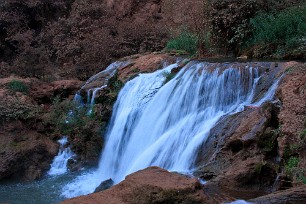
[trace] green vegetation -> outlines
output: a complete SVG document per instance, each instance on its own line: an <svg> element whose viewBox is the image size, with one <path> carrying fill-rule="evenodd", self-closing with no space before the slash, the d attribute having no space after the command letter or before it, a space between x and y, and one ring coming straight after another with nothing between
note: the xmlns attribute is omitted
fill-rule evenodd
<svg viewBox="0 0 306 204"><path fill-rule="evenodd" d="M301 140L306 142L306 129L304 129L300 134L299 136Z"/></svg>
<svg viewBox="0 0 306 204"><path fill-rule="evenodd" d="M306 33L306 3L302 6L298 7L292 7L279 12L274 14L262 13L259 14L250 20L252 28L252 32L253 36L247 43L248 45L273 44L277 47L276 52L282 52L287 49L299 47L301 44L305 43Z"/></svg>
<svg viewBox="0 0 306 204"><path fill-rule="evenodd" d="M306 184L306 177L304 176L305 174L305 170L303 168L299 168L298 166L301 160L297 157L293 156L291 157L290 157L286 163L285 168L287 175L288 175L292 178L295 178L298 182L302 182L302 183Z"/></svg>
<svg viewBox="0 0 306 204"><path fill-rule="evenodd" d="M82 130L87 128L87 125L89 125L91 121L95 121L96 119L94 115L93 114L89 114L87 113L87 109L84 107L77 107L72 101L68 100L61 101L58 97L54 99L52 108L49 114L45 117L45 122L50 124L54 127L55 133L65 135L71 135L76 133L77 132L83 132Z"/></svg>
<svg viewBox="0 0 306 204"><path fill-rule="evenodd" d="M166 46L166 50L170 51L174 50L180 52L186 51L187 52L191 54L195 54L197 50L197 48L198 40L196 36L188 32L184 31L182 31L179 36L169 41Z"/></svg>
<svg viewBox="0 0 306 204"><path fill-rule="evenodd" d="M276 150L277 143L277 139L280 135L281 137L281 127L280 125L277 129L273 130L272 129L269 133L261 135L260 140L258 142L258 146L264 150L262 151L264 151L269 154Z"/></svg>
<svg viewBox="0 0 306 204"><path fill-rule="evenodd" d="M305 183L306 185L306 177L304 176L302 176L301 179L304 185Z"/></svg>
<svg viewBox="0 0 306 204"><path fill-rule="evenodd" d="M260 163L256 163L258 164L255 164L254 171L255 169L255 173L259 175L262 171L262 169L264 165L265 164Z"/></svg>
<svg viewBox="0 0 306 204"><path fill-rule="evenodd" d="M25 120L37 117L40 113L41 111L39 107L34 105L29 104L25 104L20 102L16 99L15 101L9 101L11 102L0 100L0 122L20 119Z"/></svg>
<svg viewBox="0 0 306 204"><path fill-rule="evenodd" d="M24 82L17 80L13 80L9 82L8 85L9 90L15 93L16 92L21 92L25 94L29 93L28 92L28 87Z"/></svg>
<svg viewBox="0 0 306 204"><path fill-rule="evenodd" d="M118 72L116 72L113 77L110 78L108 82L108 87L110 92L109 93L110 97L111 95L114 101L111 103L114 103L121 89L123 88L124 84L120 79L119 81L118 75L119 77ZM138 75L137 73L136 77Z"/></svg>
<svg viewBox="0 0 306 204"><path fill-rule="evenodd" d="M300 161L301 160L297 157L294 156L290 157L286 163L285 167L287 174L292 175L295 170L295 169L298 165Z"/></svg>
<svg viewBox="0 0 306 204"><path fill-rule="evenodd" d="M165 72L167 71L163 72L163 77L164 75L165 79L163 83L164 84L165 84L175 77L175 74L170 72Z"/></svg>

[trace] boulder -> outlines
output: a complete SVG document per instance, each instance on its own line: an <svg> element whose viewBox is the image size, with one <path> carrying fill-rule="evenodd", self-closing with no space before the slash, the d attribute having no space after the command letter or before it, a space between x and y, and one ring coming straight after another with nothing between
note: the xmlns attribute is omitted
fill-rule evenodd
<svg viewBox="0 0 306 204"><path fill-rule="evenodd" d="M104 181L95 189L94 193L100 192L108 189L114 185L114 181L111 179L109 179Z"/></svg>
<svg viewBox="0 0 306 204"><path fill-rule="evenodd" d="M263 196L253 199L249 200L249 202L259 204L304 204L306 201L306 185L303 185L303 186L292 188L285 190L280 191Z"/></svg>
<svg viewBox="0 0 306 204"><path fill-rule="evenodd" d="M127 66L121 67L119 70L119 80L123 81L123 82L127 81L140 73L150 73L162 68L165 63L173 63L176 61L175 57L171 56L167 54L156 53L152 53L150 54L140 55L136 55L124 58L122 59L127 60L131 61L130 62Z"/></svg>
<svg viewBox="0 0 306 204"><path fill-rule="evenodd" d="M28 130L22 122L18 121L11 121L3 124L0 129L0 180L11 178L21 181L27 182L35 180L41 177L44 171L48 170L50 168L50 164L58 151L58 144L54 142L48 138L32 130Z"/></svg>
<svg viewBox="0 0 306 204"><path fill-rule="evenodd" d="M154 204L161 203L191 203L195 204L200 203L219 203L221 195L220 195L216 196L216 192L205 192L196 178L191 178L175 173L171 173L158 167L149 167L149 168L142 170L127 176L125 180L109 189L104 191L70 199L63 202L63 204L92 204L96 203L103 204L123 204L130 203L145 204L150 203ZM226 200L228 201L233 199L222 198L222 201ZM219 198L213 198L212 194Z"/></svg>

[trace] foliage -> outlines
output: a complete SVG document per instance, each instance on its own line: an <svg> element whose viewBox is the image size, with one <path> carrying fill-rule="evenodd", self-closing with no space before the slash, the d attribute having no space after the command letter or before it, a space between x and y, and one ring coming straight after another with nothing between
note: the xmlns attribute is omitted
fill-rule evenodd
<svg viewBox="0 0 306 204"><path fill-rule="evenodd" d="M9 90L15 93L16 92L21 92L25 94L29 93L28 92L28 87L24 82L17 80L13 80L9 82L8 85Z"/></svg>
<svg viewBox="0 0 306 204"><path fill-rule="evenodd" d="M93 114L88 114L87 109L86 107L80 107L76 106L74 102L69 100L59 101L61 100L57 97L53 100L53 105L49 114L47 118L45 118L45 122L50 124L54 126L55 132L56 133L63 135L67 135L72 136L70 135L75 134L75 131L80 131L81 133L81 129L86 129L87 125L89 125L91 121L97 120Z"/></svg>
<svg viewBox="0 0 306 204"><path fill-rule="evenodd" d="M253 30L253 37L247 43L253 45L258 44L273 43L275 44L284 45L288 48L297 47L301 40L306 37L306 4L302 5L304 6L298 7L292 7L279 12L275 14L261 13L256 16L250 20Z"/></svg>
<svg viewBox="0 0 306 204"><path fill-rule="evenodd" d="M118 76L118 70L114 75L114 76L109 79L108 82L108 86L110 93L109 93L111 97L113 102L111 103L114 103L121 89L124 85L124 83L120 80L118 78L119 74Z"/></svg>
<svg viewBox="0 0 306 204"><path fill-rule="evenodd" d="M29 0L27 1L6 1L0 4L0 29L1 33L0 44L0 59L1 67L0 74L4 76L8 76L13 73L19 76L36 77L47 80L53 79L55 77L77 77L82 80L87 79L102 66L108 64L115 59L129 55L143 52L160 50L165 46L167 39L167 33L163 24L159 24L160 19L150 12L146 14L146 21L137 21L131 20L134 13L140 12L138 8L143 8L148 2L134 0L128 3L130 5L122 7L125 2L117 1L113 3L120 6L110 6L108 2L104 1L76 0L55 0L51 1L37 0ZM124 16L122 11L117 11L118 8L124 8Z"/></svg>
<svg viewBox="0 0 306 204"><path fill-rule="evenodd" d="M41 112L40 108L34 105L28 104L26 104L19 102L17 99L13 101L6 101L0 100L0 122L5 121L20 119L25 120L37 117Z"/></svg>
<svg viewBox="0 0 306 204"><path fill-rule="evenodd" d="M165 71L162 73L165 78L164 82L162 83L165 84L175 77L175 73Z"/></svg>
<svg viewBox="0 0 306 204"><path fill-rule="evenodd" d="M183 31L175 38L174 38L167 43L166 48L168 50L183 50L191 54L195 54L197 50L198 38L194 35L188 32L184 31Z"/></svg>
<svg viewBox="0 0 306 204"><path fill-rule="evenodd" d="M293 157L290 157L286 164L285 168L287 173L290 174L292 174L294 170L298 165L300 161L301 160L297 157L291 156Z"/></svg>
<svg viewBox="0 0 306 204"><path fill-rule="evenodd" d="M299 136L301 140L306 142L306 129L305 129L302 131L301 132L299 135Z"/></svg>

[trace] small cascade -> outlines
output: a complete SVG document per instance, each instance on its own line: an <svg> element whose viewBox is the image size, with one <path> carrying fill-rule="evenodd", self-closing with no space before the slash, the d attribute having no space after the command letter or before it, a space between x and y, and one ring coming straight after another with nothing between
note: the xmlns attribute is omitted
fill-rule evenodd
<svg viewBox="0 0 306 204"><path fill-rule="evenodd" d="M75 155L70 148L71 147L66 147L67 142L68 144L68 139L65 135L62 139L58 140L60 147L58 155L54 158L53 162L52 162L50 170L48 171L48 175L54 176L55 175L60 175L65 173L68 171L67 164L68 160L72 158Z"/></svg>
<svg viewBox="0 0 306 204"><path fill-rule="evenodd" d="M103 84L102 86L107 85L108 80L112 77L114 76L118 69L125 66L129 64L129 61L117 61L111 64L104 70L100 72L89 78L86 82L81 88L81 90L84 89L88 89L88 87L91 83L95 82L99 82Z"/></svg>
<svg viewBox="0 0 306 204"><path fill-rule="evenodd" d="M92 95L90 100L87 101L91 101L90 102L88 110L88 114L92 114L92 112L95 102L95 100L97 92L107 87L107 85L103 85L103 86L96 88L95 88L91 90L89 90L88 95L88 100L90 97L90 91L92 91Z"/></svg>
<svg viewBox="0 0 306 204"><path fill-rule="evenodd" d="M122 89L114 106L112 117L105 138L105 146L102 153L98 169L92 173L81 175L73 182L63 187L63 196L72 197L93 192L101 181L111 178L117 183L124 179L126 175L149 166L158 166L173 171L186 173L192 171L196 154L200 145L206 141L210 130L222 116L235 113L244 110L245 106L259 106L267 100L272 100L280 79L271 82L271 87L261 99L255 101L259 81L270 64L268 63L263 68L256 64L250 63L237 65L229 63L225 64L190 62L172 79L165 84L165 72L170 72L174 68L178 67L178 64L172 64L162 70L147 74L142 74L128 82Z"/></svg>
<svg viewBox="0 0 306 204"><path fill-rule="evenodd" d="M91 114L95 103L95 100L97 92L107 87L108 81L108 80L114 76L118 69L124 67L129 64L129 61L118 61L111 64L104 70L98 73L87 80L85 84L81 87L80 91L83 90L87 90L87 103L86 105L88 109L88 114ZM80 98L82 101L81 97L79 93L77 93L74 99L77 99L73 101L75 101L79 102ZM83 106L85 105L82 102Z"/></svg>

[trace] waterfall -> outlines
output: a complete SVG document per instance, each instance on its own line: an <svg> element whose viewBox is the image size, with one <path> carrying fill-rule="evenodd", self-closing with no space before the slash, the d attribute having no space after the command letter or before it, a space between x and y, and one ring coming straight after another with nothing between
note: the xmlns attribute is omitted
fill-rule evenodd
<svg viewBox="0 0 306 204"><path fill-rule="evenodd" d="M95 102L95 100L97 92L107 87L108 80L112 77L114 76L118 69L126 66L131 62L127 61L118 61L111 64L104 70L100 72L89 78L86 82L81 88L81 90L83 89L87 89L87 102L86 106L88 107L88 114L92 113ZM80 99L80 93L77 93L74 98L74 101L79 103ZM90 87L93 86L95 87Z"/></svg>
<svg viewBox="0 0 306 204"><path fill-rule="evenodd" d="M210 130L222 116L235 113L243 110L245 106L253 105L257 106L273 97L278 81L271 88L265 96L258 102L253 101L257 84L263 73L260 68L252 64L247 64L243 67L235 67L235 64L224 64L220 68L218 64L190 62L171 80L164 84L165 74L178 66L174 64L150 74L142 74L127 83L121 91L115 104L111 120L105 138L105 146L100 160L99 167L96 171L79 176L76 180L63 188L63 196L70 197L91 193L104 180L111 178L117 183L124 179L126 175L149 166L159 166L171 171L190 172L194 167L196 153L201 144L207 139Z"/></svg>
<svg viewBox="0 0 306 204"><path fill-rule="evenodd" d="M59 140L58 141L60 145L60 149L58 154L54 159L51 165L51 167L49 171L48 170L48 175L60 175L65 173L68 171L67 164L68 160L72 158L74 155L74 154L70 148L71 147L65 147L68 141L68 139L66 136Z"/></svg>
<svg viewBox="0 0 306 204"><path fill-rule="evenodd" d="M88 102L90 101L89 107L88 114L92 114L92 112L95 102L95 100L97 92L107 87L107 85L103 85L103 86L88 90L87 95L88 93ZM90 94L91 96L90 92L92 91L92 95L90 100Z"/></svg>

